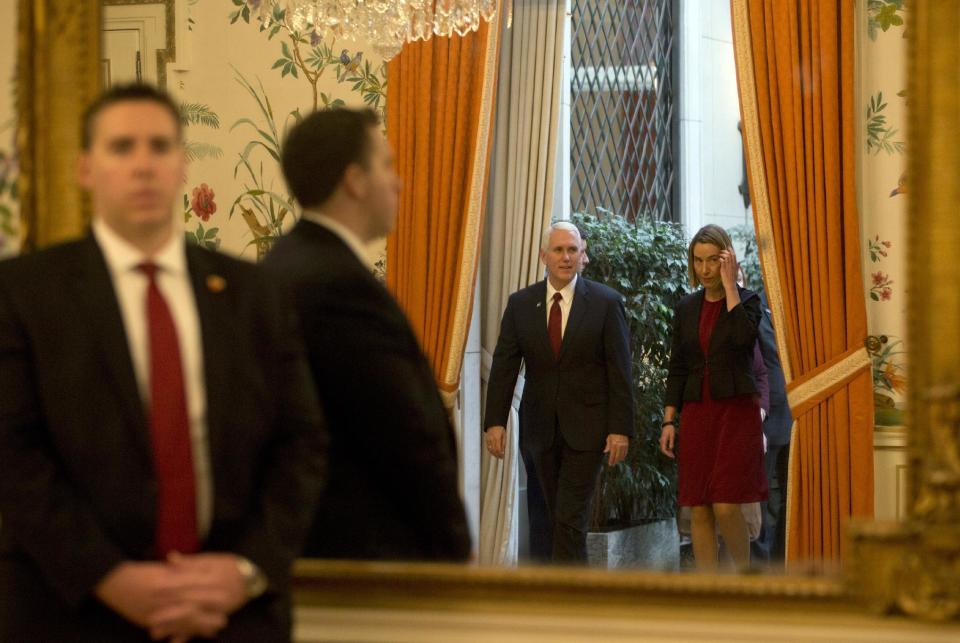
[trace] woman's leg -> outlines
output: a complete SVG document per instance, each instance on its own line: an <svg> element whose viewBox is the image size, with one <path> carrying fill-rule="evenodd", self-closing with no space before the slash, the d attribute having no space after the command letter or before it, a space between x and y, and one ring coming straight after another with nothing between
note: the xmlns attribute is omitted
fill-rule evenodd
<svg viewBox="0 0 960 643"><path fill-rule="evenodd" d="M717 545L714 515L713 510L709 505L691 507L691 538L696 566L699 570L714 570L717 566Z"/></svg>
<svg viewBox="0 0 960 643"><path fill-rule="evenodd" d="M749 538L746 522L739 504L727 503L716 503L711 506L717 525L737 570L748 569L750 561Z"/></svg>

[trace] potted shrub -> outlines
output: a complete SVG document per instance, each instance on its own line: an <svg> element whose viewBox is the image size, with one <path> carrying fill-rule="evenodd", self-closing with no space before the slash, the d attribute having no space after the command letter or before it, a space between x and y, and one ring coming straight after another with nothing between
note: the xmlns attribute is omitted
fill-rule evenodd
<svg viewBox="0 0 960 643"><path fill-rule="evenodd" d="M660 455L658 444L672 328L673 306L688 290L686 279L686 243L682 227L677 224L654 221L646 218L632 221L606 210L599 210L597 215L575 213L572 218L588 242L587 250L590 262L584 273L586 277L614 288L624 296L627 321L630 331L635 403L636 439L632 440L626 461L614 467L604 467L597 489L588 544L592 564L610 566L650 565L657 567L675 567L679 559L679 542L674 518L676 514L676 463Z"/></svg>

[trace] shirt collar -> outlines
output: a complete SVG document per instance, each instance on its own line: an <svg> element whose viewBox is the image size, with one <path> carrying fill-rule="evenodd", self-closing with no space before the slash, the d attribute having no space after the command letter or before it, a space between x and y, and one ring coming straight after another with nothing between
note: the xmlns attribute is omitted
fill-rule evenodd
<svg viewBox="0 0 960 643"><path fill-rule="evenodd" d="M568 284L558 291L552 285L548 277L546 280L547 286L547 297L548 301L552 300L555 292L560 292L564 302L572 302L578 278L576 274L574 276Z"/></svg>
<svg viewBox="0 0 960 643"><path fill-rule="evenodd" d="M366 245L353 231L338 221L318 211L305 209L302 213L302 217L307 220L322 226L340 238L351 250L356 256L361 263L371 269L373 268L372 263L367 252Z"/></svg>
<svg viewBox="0 0 960 643"><path fill-rule="evenodd" d="M95 217L92 224L92 232L112 273L121 274L134 270L141 264L147 261L154 263L161 271L174 274L186 274L185 240L183 235L176 229L169 239L153 256L149 257L120 236L99 218Z"/></svg>

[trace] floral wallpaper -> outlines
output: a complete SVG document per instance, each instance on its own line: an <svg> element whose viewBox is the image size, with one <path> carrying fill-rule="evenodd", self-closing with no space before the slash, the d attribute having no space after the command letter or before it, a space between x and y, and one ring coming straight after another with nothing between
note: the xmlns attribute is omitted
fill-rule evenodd
<svg viewBox="0 0 960 643"><path fill-rule="evenodd" d="M288 130L314 109L342 105L371 107L385 117L386 65L365 44L338 40L315 31L308 25L298 30L282 8L266 0L218 0L188 3L187 30L191 60L176 65L186 70L168 73L168 87L182 102L190 168L182 205L187 240L256 261L270 248L274 239L289 227L298 215L292 196L288 193L279 168L280 148Z"/></svg>
<svg viewBox="0 0 960 643"><path fill-rule="evenodd" d="M14 254L18 247L18 226L19 214L17 184L19 168L15 143L16 125L14 85L16 60L16 3L0 3L0 258Z"/></svg>
<svg viewBox="0 0 960 643"><path fill-rule="evenodd" d="M860 63L861 71L860 100L863 122L860 164L864 283L870 335L866 344L873 360L876 424L893 425L902 424L907 389L906 366L908 351L905 344L906 330L906 234L908 178L906 173L908 141L906 135L906 40L909 23L909 9L904 0L868 0L860 17L866 38L861 39Z"/></svg>

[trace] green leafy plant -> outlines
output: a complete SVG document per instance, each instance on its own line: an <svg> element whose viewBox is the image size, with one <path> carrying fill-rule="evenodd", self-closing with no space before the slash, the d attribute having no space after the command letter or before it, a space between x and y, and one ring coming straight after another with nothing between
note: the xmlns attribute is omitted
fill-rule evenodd
<svg viewBox="0 0 960 643"><path fill-rule="evenodd" d="M866 113L867 123L867 147L869 153L877 154L882 150L889 154L902 154L906 148L905 142L893 139L899 131L887 123L886 115L882 113L886 108L888 104L883 100L882 91L870 97Z"/></svg>
<svg viewBox="0 0 960 643"><path fill-rule="evenodd" d="M668 362L674 305L686 292L686 246L682 228L676 224L654 221L645 216L634 221L600 208L599 214L574 214L572 219L587 239L590 262L584 273L586 277L614 288L624 296L627 321L630 330L635 402L636 439L632 440L626 461L614 467L604 467L594 501L592 529L597 530L631 525L650 520L670 518L676 514L676 464L660 455L658 445Z"/></svg>
<svg viewBox="0 0 960 643"><path fill-rule="evenodd" d="M878 29L886 33L890 28L904 26L904 20L902 14L905 8L905 0L868 0L867 5L868 29L868 35L871 40L875 41L878 34Z"/></svg>

